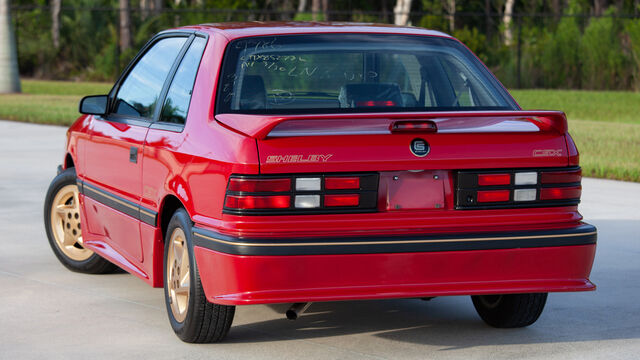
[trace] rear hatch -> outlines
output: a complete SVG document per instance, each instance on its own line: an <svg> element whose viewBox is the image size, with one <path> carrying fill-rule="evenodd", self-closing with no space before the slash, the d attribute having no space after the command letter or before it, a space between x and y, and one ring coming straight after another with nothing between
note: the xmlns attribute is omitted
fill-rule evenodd
<svg viewBox="0 0 640 360"><path fill-rule="evenodd" d="M279 236L358 233L387 234L402 229L407 232L430 233L472 230L479 231L534 229L571 226L581 219L576 207L581 195L581 174L577 162L577 151L568 134L564 113L547 111L513 112L483 112L323 115L286 116L236 115L221 114L215 118L226 127L255 138L260 160L260 175L235 174L230 181L224 210L236 231L240 229L247 236ZM287 186L268 192L236 192L231 183L255 185L274 180ZM265 222L263 216L234 217L234 215L279 215ZM417 138L424 145L423 149L412 147ZM298 216L304 214L326 214L322 216ZM305 184L316 184L314 189ZM348 217L335 215L349 213Z"/></svg>
<svg viewBox="0 0 640 360"><path fill-rule="evenodd" d="M568 166L568 157L565 136L567 126L564 114L560 112L544 111L529 112L521 111L500 111L496 112L408 113L329 115L277 116L222 114L215 116L218 121L242 133L256 138L260 161L261 174L316 172L356 172L381 171L523 168L559 167ZM422 140L426 155L411 149L413 140ZM408 126L400 129L392 129L399 124Z"/></svg>

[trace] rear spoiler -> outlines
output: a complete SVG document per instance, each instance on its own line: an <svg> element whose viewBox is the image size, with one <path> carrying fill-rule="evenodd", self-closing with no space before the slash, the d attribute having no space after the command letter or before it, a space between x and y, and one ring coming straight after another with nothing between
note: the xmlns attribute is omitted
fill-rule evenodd
<svg viewBox="0 0 640 360"><path fill-rule="evenodd" d="M435 124L435 128L428 132L450 133L527 132L543 132L554 131L561 134L567 133L568 129L566 115L560 111L539 111L475 111L408 113L379 113L290 115L219 114L214 117L220 124L244 135L258 139L264 139L268 137L302 136L343 135L368 134L391 134L396 122L427 122Z"/></svg>

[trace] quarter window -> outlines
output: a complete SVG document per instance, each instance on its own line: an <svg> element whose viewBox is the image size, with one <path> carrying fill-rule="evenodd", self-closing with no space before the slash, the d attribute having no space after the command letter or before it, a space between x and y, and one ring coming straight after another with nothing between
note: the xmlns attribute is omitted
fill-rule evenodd
<svg viewBox="0 0 640 360"><path fill-rule="evenodd" d="M196 37L180 64L174 77L163 106L160 121L170 123L181 124L185 123L188 110L192 94L194 83L200 60L206 41L204 38Z"/></svg>
<svg viewBox="0 0 640 360"><path fill-rule="evenodd" d="M183 37L175 37L173 38L166 38L158 41L143 55L130 72L120 87L116 99L114 113L120 115L152 119L154 113L156 104L160 96L162 89L170 70L187 38Z"/></svg>

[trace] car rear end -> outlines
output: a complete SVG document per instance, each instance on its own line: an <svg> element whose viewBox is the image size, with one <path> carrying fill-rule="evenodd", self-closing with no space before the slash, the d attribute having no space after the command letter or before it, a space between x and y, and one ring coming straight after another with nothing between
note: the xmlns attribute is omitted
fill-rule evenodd
<svg viewBox="0 0 640 360"><path fill-rule="evenodd" d="M583 222L577 209L581 192L578 152L568 132L564 113L549 111L522 111L486 68L458 41L445 37L391 34L346 33L279 35L233 39L227 46L216 96L216 120L226 128L255 139L259 160L259 173L229 175L221 218L212 225L197 224L194 228L195 255L208 301L226 305L462 295L519 294L594 290L589 275L595 254L596 228Z"/></svg>

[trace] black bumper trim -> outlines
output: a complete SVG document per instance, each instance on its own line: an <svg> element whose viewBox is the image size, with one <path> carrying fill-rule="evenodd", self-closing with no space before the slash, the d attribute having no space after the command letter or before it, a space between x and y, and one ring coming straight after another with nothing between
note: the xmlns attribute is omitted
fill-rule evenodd
<svg viewBox="0 0 640 360"><path fill-rule="evenodd" d="M261 239L226 236L203 228L193 227L193 235L194 245L219 252L236 255L269 255L273 256L300 255L357 254L388 253L423 252L456 251L525 248L563 246L586 245L595 244L597 240L597 229L593 226L585 223L575 227L566 229L537 231L437 235L433 236L373 237L335 238L295 238Z"/></svg>
<svg viewBox="0 0 640 360"><path fill-rule="evenodd" d="M105 190L78 179L76 180L79 190L79 192L88 197L105 205L130 216L145 223L155 227L157 223L157 212L141 206L135 203L125 199Z"/></svg>

